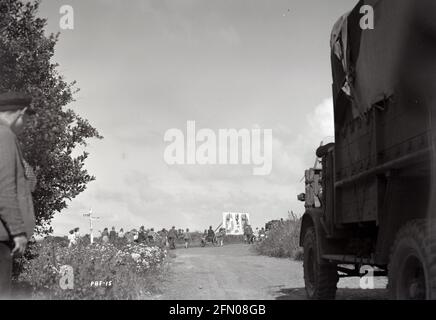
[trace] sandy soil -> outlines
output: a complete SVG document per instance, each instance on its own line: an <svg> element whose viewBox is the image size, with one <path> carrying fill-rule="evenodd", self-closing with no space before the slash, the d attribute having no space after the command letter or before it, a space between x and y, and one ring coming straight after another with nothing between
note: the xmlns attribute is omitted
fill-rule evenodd
<svg viewBox="0 0 436 320"><path fill-rule="evenodd" d="M249 299L258 300L271 300L275 299L292 300L306 299L304 285L302 263L288 259L280 259L257 255L247 244L237 244L220 247L214 247L179 249L170 252L174 255L171 262L171 270L162 286L162 294L153 298L169 300L176 299L185 300L189 299L196 300L214 299L223 300L244 300ZM364 300L387 299L386 285L386 278L375 278L375 289L367 290L360 289L360 278L348 278L340 280L338 286L337 299L346 300Z"/></svg>

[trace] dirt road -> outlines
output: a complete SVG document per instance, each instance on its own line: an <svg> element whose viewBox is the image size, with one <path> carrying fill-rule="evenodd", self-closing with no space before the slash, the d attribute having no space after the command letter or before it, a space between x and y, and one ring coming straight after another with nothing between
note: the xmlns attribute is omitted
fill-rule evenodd
<svg viewBox="0 0 436 320"><path fill-rule="evenodd" d="M170 273L162 288L162 294L154 298L167 300L178 299L183 300L190 299L195 300L214 299L221 300L228 299L237 300L256 299L268 300L277 299L298 300L305 299L302 263L285 259L272 258L258 255L252 251L248 245L238 244L221 247L215 247L180 249L171 252L176 254L171 263ZM375 289L369 290L361 290L359 278L349 278L339 280L337 299L386 299L386 278L375 278Z"/></svg>

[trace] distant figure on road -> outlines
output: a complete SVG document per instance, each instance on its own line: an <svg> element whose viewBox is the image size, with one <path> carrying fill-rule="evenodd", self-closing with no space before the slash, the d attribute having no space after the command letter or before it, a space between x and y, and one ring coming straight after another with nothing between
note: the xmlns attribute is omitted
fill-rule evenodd
<svg viewBox="0 0 436 320"><path fill-rule="evenodd" d="M78 243L80 240L80 234L79 230L80 230L77 226L74 230L74 235L76 243Z"/></svg>
<svg viewBox="0 0 436 320"><path fill-rule="evenodd" d="M169 243L168 242L168 231L164 228L159 232L158 233L160 237L161 244L159 245L166 247L168 247Z"/></svg>
<svg viewBox="0 0 436 320"><path fill-rule="evenodd" d="M260 241L264 240L266 236L264 227L263 226L259 232L259 239Z"/></svg>
<svg viewBox="0 0 436 320"><path fill-rule="evenodd" d="M207 232L207 241L214 243L215 237L215 233L212 226L210 226L208 231Z"/></svg>
<svg viewBox="0 0 436 320"><path fill-rule="evenodd" d="M119 239L120 238L124 238L124 234L125 236L123 228L121 228L118 234Z"/></svg>
<svg viewBox="0 0 436 320"><path fill-rule="evenodd" d="M184 233L184 230L182 229L178 229L177 233L178 237L178 238L183 237Z"/></svg>
<svg viewBox="0 0 436 320"><path fill-rule="evenodd" d="M128 243L131 243L135 241L135 236L133 231L129 231L125 233L125 237Z"/></svg>
<svg viewBox="0 0 436 320"><path fill-rule="evenodd" d="M147 238L147 233L144 226L141 226L139 230L138 235L137 241L140 243L146 242Z"/></svg>
<svg viewBox="0 0 436 320"><path fill-rule="evenodd" d="M191 241L191 237L189 229L187 228L185 233L184 234L185 248L188 248Z"/></svg>
<svg viewBox="0 0 436 320"><path fill-rule="evenodd" d="M257 226L253 233L253 242L258 241L259 241L260 237L260 231L258 227Z"/></svg>
<svg viewBox="0 0 436 320"><path fill-rule="evenodd" d="M253 231L250 224L249 226L248 224L245 226L244 233L246 243L250 244L253 243Z"/></svg>
<svg viewBox="0 0 436 320"><path fill-rule="evenodd" d="M109 234L109 240L111 243L115 243L117 236L117 234L115 230L115 227L112 227L112 229Z"/></svg>
<svg viewBox="0 0 436 320"><path fill-rule="evenodd" d="M220 228L218 233L217 234L217 238L218 244L219 246L223 246L224 238L226 233L225 228Z"/></svg>
<svg viewBox="0 0 436 320"><path fill-rule="evenodd" d="M168 233L168 240L170 249L176 249L175 240L176 242L177 236L177 229L176 231L175 226L173 226Z"/></svg>
<svg viewBox="0 0 436 320"><path fill-rule="evenodd" d="M264 232L264 239L267 239L268 238L271 231L271 229L266 229Z"/></svg>
<svg viewBox="0 0 436 320"><path fill-rule="evenodd" d="M76 244L74 230L70 230L69 233L68 237L69 243L68 247L70 248L71 247Z"/></svg>
<svg viewBox="0 0 436 320"><path fill-rule="evenodd" d="M109 235L108 228L105 228L102 233L101 235L102 239L102 242L105 243L109 242Z"/></svg>
<svg viewBox="0 0 436 320"><path fill-rule="evenodd" d="M139 240L139 234L138 230L134 229L131 231L133 235L133 239L135 243L136 241L138 244Z"/></svg>
<svg viewBox="0 0 436 320"><path fill-rule="evenodd" d="M154 230L154 228L151 228L147 235L148 243L150 244L154 244L156 240L157 234Z"/></svg>

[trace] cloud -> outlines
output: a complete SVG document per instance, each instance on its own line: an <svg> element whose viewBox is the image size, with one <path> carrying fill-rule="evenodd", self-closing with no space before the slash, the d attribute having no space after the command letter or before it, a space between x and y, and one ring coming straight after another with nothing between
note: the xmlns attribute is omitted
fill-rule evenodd
<svg viewBox="0 0 436 320"><path fill-rule="evenodd" d="M304 173L304 170L313 165L315 161L315 151L321 142L331 141L334 137L333 103L331 98L326 98L309 113L306 116L302 126L303 130L297 130L279 123L273 131L273 170L271 175L266 178L275 183L284 184L295 183L300 180Z"/></svg>
<svg viewBox="0 0 436 320"><path fill-rule="evenodd" d="M91 184L88 191L81 195L70 209L76 215L87 206L92 206L104 218L98 223L127 228L137 227L141 225L167 228L172 225L199 230L208 225L219 223L222 211L244 211L252 213L253 224L260 225L269 219L286 216L288 209L302 215L304 208L302 203L297 201L296 195L304 190L304 183L301 179L306 169L313 165L315 158L315 151L322 139L332 134L333 123L332 99L328 98L315 107L304 119L302 132L296 128L280 123L276 125L273 131L273 168L270 176L252 176L252 166L232 166L168 166L162 160L163 149L155 144L148 145L146 155L133 144L128 157L121 162L119 158L111 156L112 150L117 147L109 148L112 143L103 147L107 153L105 166L95 162L93 171L97 176L97 181ZM68 230L73 220L68 218L58 230ZM80 226L86 227L86 221L81 221Z"/></svg>
<svg viewBox="0 0 436 320"><path fill-rule="evenodd" d="M321 137L322 140L326 138L332 139L334 136L334 121L333 102L333 98L327 98L320 104L316 107L314 111L307 116L308 122L312 129L314 133L317 133L317 137Z"/></svg>
<svg viewBox="0 0 436 320"><path fill-rule="evenodd" d="M218 221L223 210L242 210L251 212L254 224L260 225L269 219L285 216L290 209L300 213L305 209L296 199L296 194L304 190L304 184L300 181L305 169L314 164L315 150L326 136L333 135L331 99L321 99L329 94L330 69L320 44L324 43L328 53L329 26L341 9L337 3L329 3L330 10L313 11L312 6L294 1L294 12L312 13L310 22L300 14L291 19L281 19L282 10L289 7L285 0L271 2L259 1L246 2L186 0L131 0L128 4L113 0L86 1L77 0L77 29L73 32L65 32L57 48L55 60L59 62L67 79L76 79L82 89L73 106L78 113L91 121L105 137L104 141L92 142L86 168L97 178L84 193L78 196L67 210L55 218L55 230L61 233L76 225L87 229L87 220L81 215L91 207L103 217L96 226L137 227L141 225L167 228L172 225L201 229ZM271 175L254 177L252 173L253 166L168 166L163 160L163 133L170 128L184 128L187 120L196 120L199 125L214 128L250 128L256 122L260 128L273 129L273 165ZM49 1L42 6L53 9L48 21L54 31L58 31L58 3ZM307 86L316 78L319 85ZM308 24L311 28L298 28ZM321 1L319 6L328 6Z"/></svg>

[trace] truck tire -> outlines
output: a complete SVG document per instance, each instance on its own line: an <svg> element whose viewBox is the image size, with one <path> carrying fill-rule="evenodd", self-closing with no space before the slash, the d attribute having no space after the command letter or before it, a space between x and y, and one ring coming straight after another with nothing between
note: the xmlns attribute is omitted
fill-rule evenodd
<svg viewBox="0 0 436 320"><path fill-rule="evenodd" d="M337 283L339 279L336 265L324 261L320 261L319 254L318 255L319 248L314 227L310 227L306 231L303 244L304 252L304 260L303 264L304 272L304 278L307 297L313 300L331 300L335 299L337 287Z"/></svg>
<svg viewBox="0 0 436 320"><path fill-rule="evenodd" d="M397 234L396 239L392 248L391 255L388 267L388 287L391 299L398 300L436 300L436 236L427 230L429 230L425 220L413 220L404 225Z"/></svg>

